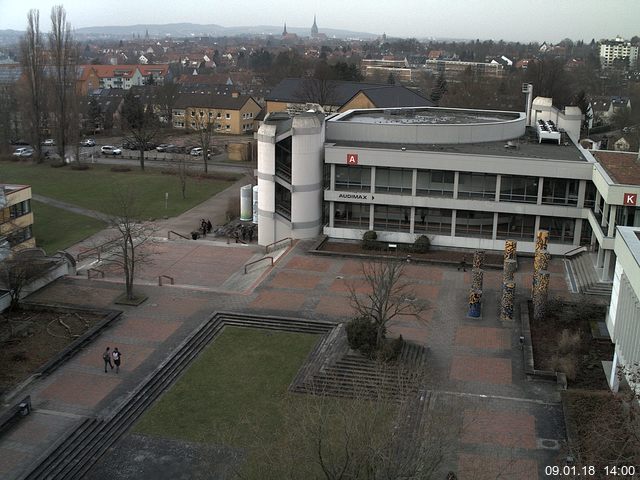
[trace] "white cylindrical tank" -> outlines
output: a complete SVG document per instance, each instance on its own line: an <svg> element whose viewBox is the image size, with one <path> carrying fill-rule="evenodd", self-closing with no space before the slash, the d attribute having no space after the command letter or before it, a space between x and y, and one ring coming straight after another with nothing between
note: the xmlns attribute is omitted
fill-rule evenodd
<svg viewBox="0 0 640 480"><path fill-rule="evenodd" d="M252 209L253 197L252 199L253 186L251 184L241 187L240 194L240 221L251 221L253 218L252 213Z"/></svg>
<svg viewBox="0 0 640 480"><path fill-rule="evenodd" d="M252 220L253 224L258 224L258 187L257 185L253 187L253 202L252 206L253 216Z"/></svg>

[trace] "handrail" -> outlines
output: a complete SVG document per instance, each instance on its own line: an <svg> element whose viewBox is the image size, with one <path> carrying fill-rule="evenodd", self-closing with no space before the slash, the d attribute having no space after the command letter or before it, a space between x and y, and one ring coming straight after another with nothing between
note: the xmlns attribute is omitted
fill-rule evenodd
<svg viewBox="0 0 640 480"><path fill-rule="evenodd" d="M82 257L87 256L94 252L97 252L97 259L101 261L101 255L105 248L106 247L119 241L119 239L114 239L97 246L87 250L83 252L79 252L76 257L76 261L80 261Z"/></svg>
<svg viewBox="0 0 640 480"><path fill-rule="evenodd" d="M166 278L169 279L171 285L174 285L174 278L170 276L166 275L159 275L158 280L158 285L163 287L162 278Z"/></svg>
<svg viewBox="0 0 640 480"><path fill-rule="evenodd" d="M262 258L244 265L244 274L248 273L247 272L247 267L258 263L266 259L270 259L271 266L275 265L274 264L274 260L273 257L269 256L267 256Z"/></svg>
<svg viewBox="0 0 640 480"><path fill-rule="evenodd" d="M98 272L101 276L101 278L104 278L105 274L104 271L97 269L93 268L89 268L87 271L87 279L91 279L91 272Z"/></svg>
<svg viewBox="0 0 640 480"><path fill-rule="evenodd" d="M571 256L572 256L582 250L583 251L588 251L587 247L581 245L567 252L562 256L566 259L567 259Z"/></svg>
<svg viewBox="0 0 640 480"><path fill-rule="evenodd" d="M269 248L274 246L282 242L289 241L291 246L293 240L291 237L287 237L287 238L282 239L265 246L265 253L269 253Z"/></svg>
<svg viewBox="0 0 640 480"><path fill-rule="evenodd" d="M178 236L184 239L190 240L189 239L188 237L181 234L172 230L169 230L168 233L167 237L170 241L171 237L170 236L173 232L173 234Z"/></svg>

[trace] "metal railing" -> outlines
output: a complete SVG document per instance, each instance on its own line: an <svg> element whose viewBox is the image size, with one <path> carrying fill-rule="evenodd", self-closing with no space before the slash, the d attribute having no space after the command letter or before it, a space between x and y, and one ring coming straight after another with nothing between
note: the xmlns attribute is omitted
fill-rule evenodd
<svg viewBox="0 0 640 480"><path fill-rule="evenodd" d="M563 256L566 259L568 259L576 254L584 251L588 251L587 247L581 245L565 253Z"/></svg>
<svg viewBox="0 0 640 480"><path fill-rule="evenodd" d="M185 239L189 240L189 237L183 235L179 233L172 230L169 230L168 232L167 239L170 240L171 238L171 234L173 234Z"/></svg>
<svg viewBox="0 0 640 480"><path fill-rule="evenodd" d="M257 260L244 265L244 274L248 273L247 272L247 267L254 265L264 260L269 259L270 261L270 266L272 266L274 265L274 261L273 257L269 256L268 256Z"/></svg>
<svg viewBox="0 0 640 480"><path fill-rule="evenodd" d="M103 252L112 246L118 243L120 239L114 239L92 248L85 251L77 254L76 259L78 261L93 254L97 254L97 259L101 261L101 256Z"/></svg>
<svg viewBox="0 0 640 480"><path fill-rule="evenodd" d="M91 273L94 272L99 273L102 279L103 277L104 279L105 275L104 271L97 269L93 268L89 268L87 271L87 279L91 279Z"/></svg>
<svg viewBox="0 0 640 480"><path fill-rule="evenodd" d="M292 237L289 237L282 239L265 246L265 254L269 253L269 249L274 246L273 250L275 250L276 245L281 244L279 243L289 242L289 245L291 245L293 241Z"/></svg>
<svg viewBox="0 0 640 480"><path fill-rule="evenodd" d="M170 285L174 285L174 278L170 276L166 275L159 275L158 280L158 286L163 286L163 284L162 279L164 278L169 279L170 283Z"/></svg>

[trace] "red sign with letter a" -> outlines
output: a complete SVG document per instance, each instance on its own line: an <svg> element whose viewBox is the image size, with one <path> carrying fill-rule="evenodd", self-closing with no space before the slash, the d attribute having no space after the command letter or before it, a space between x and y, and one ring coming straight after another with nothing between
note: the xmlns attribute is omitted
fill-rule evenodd
<svg viewBox="0 0 640 480"><path fill-rule="evenodd" d="M626 205L633 206L637 205L637 199L638 195L634 193L625 193L624 196L623 205Z"/></svg>
<svg viewBox="0 0 640 480"><path fill-rule="evenodd" d="M358 154L348 153L347 156L347 165L358 165Z"/></svg>

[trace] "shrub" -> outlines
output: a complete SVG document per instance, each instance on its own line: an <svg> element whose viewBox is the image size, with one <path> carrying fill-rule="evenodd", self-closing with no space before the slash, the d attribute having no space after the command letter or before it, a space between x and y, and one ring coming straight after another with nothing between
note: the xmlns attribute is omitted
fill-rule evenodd
<svg viewBox="0 0 640 480"><path fill-rule="evenodd" d="M565 355L554 355L550 358L549 363L550 368L555 371L564 373L569 380L575 380L577 374L578 366L578 360L575 354L567 354Z"/></svg>
<svg viewBox="0 0 640 480"><path fill-rule="evenodd" d="M376 231L369 230L371 231L367 231L363 234L362 241L362 245L365 250L373 250L378 248L377 235Z"/></svg>
<svg viewBox="0 0 640 480"><path fill-rule="evenodd" d="M357 350L364 355L368 356L372 356L376 349L376 345L377 333L376 328L372 321L366 317L357 317L348 322L346 326L347 339L349 344L352 349Z"/></svg>
<svg viewBox="0 0 640 480"><path fill-rule="evenodd" d="M415 240L414 245L414 251L417 253L426 253L429 251L430 247L430 240L427 236L423 235L421 235Z"/></svg>
<svg viewBox="0 0 640 480"><path fill-rule="evenodd" d="M386 362L392 361L396 360L399 356L401 352L405 342L401 334L399 337L385 342L381 350L377 352L377 356L379 360Z"/></svg>
<svg viewBox="0 0 640 480"><path fill-rule="evenodd" d="M582 338L580 332L571 332L567 329L563 329L561 333L558 337L557 344L558 352L563 355L571 353L576 353L580 350Z"/></svg>

